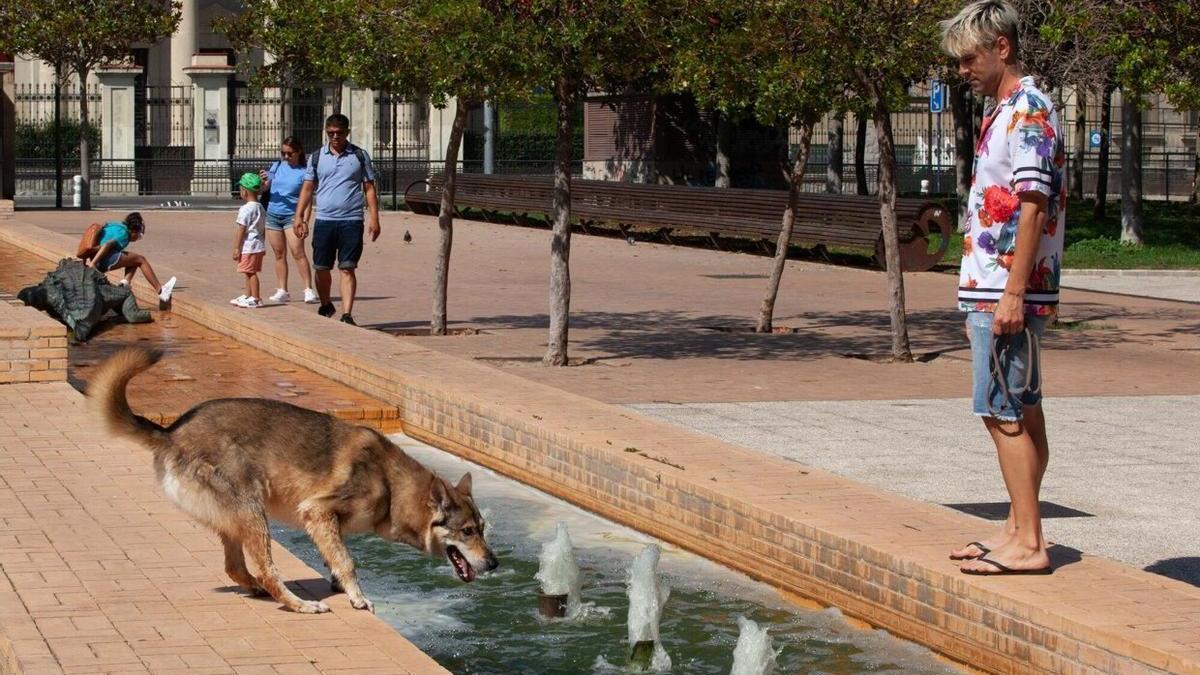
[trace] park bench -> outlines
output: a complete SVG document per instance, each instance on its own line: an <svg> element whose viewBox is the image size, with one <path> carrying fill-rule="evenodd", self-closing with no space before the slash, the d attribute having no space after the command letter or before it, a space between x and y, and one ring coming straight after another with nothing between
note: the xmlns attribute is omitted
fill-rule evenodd
<svg viewBox="0 0 1200 675"><path fill-rule="evenodd" d="M623 183L615 181L577 180L572 181L572 214L584 228L599 222L616 223L624 232L630 227L652 227L669 240L674 229L689 229L708 234L715 244L722 235L774 243L787 202L787 191ZM799 199L792 241L816 245L872 249L877 264L883 267L884 255L878 199L868 196L801 193ZM551 177L459 174L455 208L466 217L477 211L487 221L499 212L508 212L520 220L531 214L550 214L554 184ZM922 199L898 198L896 206L902 268L906 271L929 271L945 254L951 230L951 216L940 203ZM433 215L438 212L444 179L440 174L411 184L405 192L406 203L415 212ZM937 248L931 252L929 238L935 232L940 235Z"/></svg>

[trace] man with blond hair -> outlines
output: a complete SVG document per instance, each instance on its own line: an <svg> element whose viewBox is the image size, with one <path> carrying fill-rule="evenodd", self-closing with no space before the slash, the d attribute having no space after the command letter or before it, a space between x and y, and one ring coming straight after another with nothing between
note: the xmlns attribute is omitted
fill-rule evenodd
<svg viewBox="0 0 1200 675"><path fill-rule="evenodd" d="M992 98L993 105L985 116L975 155L974 174L968 204L958 298L973 353L973 413L981 417L996 447L1001 471L1011 501L1008 518L1001 531L952 552L951 559L964 561L959 570L972 575L1047 574L1053 572L1041 526L1039 492L1049 456L1041 399L1040 335L1056 311L1065 227L1064 150L1057 114L1051 101L1021 69L1018 50L1018 13L1003 0L977 0L942 24L943 48L958 61L958 71L976 93Z"/></svg>

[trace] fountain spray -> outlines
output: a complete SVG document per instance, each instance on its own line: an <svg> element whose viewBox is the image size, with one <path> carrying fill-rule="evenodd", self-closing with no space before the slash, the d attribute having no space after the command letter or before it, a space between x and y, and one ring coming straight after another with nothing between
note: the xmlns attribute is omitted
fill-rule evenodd
<svg viewBox="0 0 1200 675"><path fill-rule="evenodd" d="M579 610L581 599L581 587L580 574L566 523L558 521L555 539L543 545L539 560L539 570L535 577L542 585L542 590L539 596L539 612L546 618L560 618L566 616L574 616Z"/></svg>
<svg viewBox="0 0 1200 675"><path fill-rule="evenodd" d="M759 627L756 622L740 615L737 619L740 631L734 653L734 658L731 675L771 675L775 672L777 652L773 649L772 640L765 627Z"/></svg>
<svg viewBox="0 0 1200 675"><path fill-rule="evenodd" d="M671 660L659 640L660 623L662 612L670 593L669 587L658 578L657 569L661 551L657 545L650 544L634 560L629 572L627 585L629 598L628 633L631 647L630 666L636 670L665 671L671 669Z"/></svg>

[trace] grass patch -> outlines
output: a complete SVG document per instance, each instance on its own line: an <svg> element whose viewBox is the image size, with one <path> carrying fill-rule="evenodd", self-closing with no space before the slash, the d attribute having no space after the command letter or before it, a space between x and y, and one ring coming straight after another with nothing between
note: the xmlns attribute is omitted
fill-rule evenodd
<svg viewBox="0 0 1200 675"><path fill-rule="evenodd" d="M1115 202L1108 205L1104 219L1093 219L1094 200L1073 201L1068 205L1064 260L1064 269L1200 269L1200 207L1191 204L1147 201L1143 205L1145 246L1131 246L1120 243L1120 204ZM954 233L942 263L957 265L961 257L962 234Z"/></svg>

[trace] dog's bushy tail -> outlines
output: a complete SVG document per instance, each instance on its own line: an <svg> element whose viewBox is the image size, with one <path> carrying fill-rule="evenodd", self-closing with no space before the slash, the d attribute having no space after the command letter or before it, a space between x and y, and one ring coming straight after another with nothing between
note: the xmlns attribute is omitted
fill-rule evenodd
<svg viewBox="0 0 1200 675"><path fill-rule="evenodd" d="M162 352L133 347L124 349L106 360L96 368L87 388L87 393L96 415L112 434L131 438L154 450L163 448L170 443L164 428L145 418L135 415L130 408L126 396L126 386L133 377L154 365L162 356Z"/></svg>

